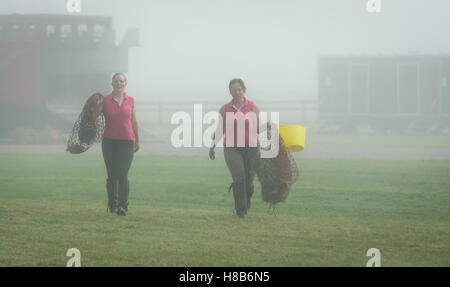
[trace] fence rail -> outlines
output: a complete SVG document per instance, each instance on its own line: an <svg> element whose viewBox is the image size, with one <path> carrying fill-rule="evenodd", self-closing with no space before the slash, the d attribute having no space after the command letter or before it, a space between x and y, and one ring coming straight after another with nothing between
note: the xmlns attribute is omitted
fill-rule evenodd
<svg viewBox="0 0 450 287"><path fill-rule="evenodd" d="M138 101L136 101L136 110L139 121L145 123L159 123L157 124L169 123L173 114L178 111L182 111L192 115L194 111L194 105L198 104L202 104L202 112L205 113L212 111L218 111L225 102L208 102L200 101L196 102L192 101L174 102L139 101ZM278 112L279 114L281 123L295 123L308 122L317 120L318 105L316 101L258 101L258 105L263 113Z"/></svg>

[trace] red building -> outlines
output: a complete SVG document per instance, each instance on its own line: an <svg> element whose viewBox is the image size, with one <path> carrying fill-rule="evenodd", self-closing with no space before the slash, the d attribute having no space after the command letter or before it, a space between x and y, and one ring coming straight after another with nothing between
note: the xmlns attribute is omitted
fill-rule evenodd
<svg viewBox="0 0 450 287"><path fill-rule="evenodd" d="M46 108L46 103L51 99L57 98L62 101L77 98L85 99L95 92L108 91L110 87L111 74L115 72L126 72L128 68L128 48L138 45L138 29L130 29L119 44L115 44L115 33L112 27L112 18L103 16L59 15L40 14L36 15L15 15L0 15L0 84L1 88L0 97L0 132L4 133L11 130L15 127L24 127L41 128L47 126L66 130L68 124L64 122Z"/></svg>

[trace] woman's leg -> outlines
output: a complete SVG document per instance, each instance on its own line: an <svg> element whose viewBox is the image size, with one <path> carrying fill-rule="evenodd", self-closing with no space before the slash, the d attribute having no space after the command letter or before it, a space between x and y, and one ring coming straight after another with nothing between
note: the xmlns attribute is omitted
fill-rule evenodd
<svg viewBox="0 0 450 287"><path fill-rule="evenodd" d="M259 147L249 147L246 152L245 159L245 168L244 166L246 173L246 185L247 205L247 209L249 209L251 204L251 198L254 192L254 186L253 182L256 174L256 170L258 167L258 165L260 157L260 151Z"/></svg>
<svg viewBox="0 0 450 287"><path fill-rule="evenodd" d="M118 202L118 206L123 209L120 215L125 215L123 211L128 211L128 204L129 188L128 173L133 159L134 153L134 141L122 140L124 141L120 141L120 145L117 157L117 165L118 187L119 191Z"/></svg>
<svg viewBox="0 0 450 287"><path fill-rule="evenodd" d="M114 172L114 141L110 139L104 138L103 137L102 144L102 152L107 172L108 179L112 179L115 177Z"/></svg>
<svg viewBox="0 0 450 287"><path fill-rule="evenodd" d="M115 166L115 146L114 140L109 139L105 138L102 141L102 152L107 172L108 177L106 181L106 185L108 200L108 208L109 212L115 213L117 211L118 199L118 182L114 166Z"/></svg>
<svg viewBox="0 0 450 287"><path fill-rule="evenodd" d="M243 217L245 215L247 208L246 182L245 167L243 154L239 150L235 148L229 147L224 147L224 155L226 163L233 179L233 192L235 203L235 209L239 217Z"/></svg>

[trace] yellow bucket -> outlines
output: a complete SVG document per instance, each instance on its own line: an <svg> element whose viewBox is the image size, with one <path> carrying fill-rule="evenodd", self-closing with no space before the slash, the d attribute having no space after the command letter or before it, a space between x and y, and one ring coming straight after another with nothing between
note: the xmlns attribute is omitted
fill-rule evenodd
<svg viewBox="0 0 450 287"><path fill-rule="evenodd" d="M280 126L279 131L279 133L284 142L286 147L289 152L298 152L303 150L304 148L307 128L299 125L283 125L285 126Z"/></svg>

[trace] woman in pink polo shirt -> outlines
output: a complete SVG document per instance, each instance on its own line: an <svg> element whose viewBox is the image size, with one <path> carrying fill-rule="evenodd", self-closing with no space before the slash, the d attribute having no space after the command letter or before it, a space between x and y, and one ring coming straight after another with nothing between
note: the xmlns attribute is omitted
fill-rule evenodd
<svg viewBox="0 0 450 287"><path fill-rule="evenodd" d="M102 143L102 151L107 171L108 176L106 185L108 197L108 208L109 212L115 212L121 216L125 216L128 209L128 201L129 189L128 172L133 159L134 153L139 150L139 145L138 124L136 119L135 110L134 98L128 96L125 90L127 83L127 77L122 73L116 73L112 78L112 84L113 90L111 94L107 95L103 98L103 111L105 118L105 128Z"/></svg>
<svg viewBox="0 0 450 287"><path fill-rule="evenodd" d="M254 191L253 181L255 176L255 169L260 156L259 145L257 138L259 123L259 115L260 111L257 105L245 97L246 88L244 82L240 79L232 79L229 84L229 90L233 100L221 107L220 112L223 122L223 135L216 132L213 138L216 144L225 133L224 144L224 154L225 160L233 180L232 186L236 213L241 218L245 218L247 211L250 207L250 201ZM209 152L210 159L215 160L214 143ZM241 128L238 127L241 123Z"/></svg>

